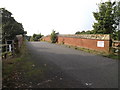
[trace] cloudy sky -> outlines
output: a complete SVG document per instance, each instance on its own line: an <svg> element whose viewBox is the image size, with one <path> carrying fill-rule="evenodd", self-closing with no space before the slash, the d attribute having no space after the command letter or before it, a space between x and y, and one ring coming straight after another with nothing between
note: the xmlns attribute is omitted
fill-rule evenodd
<svg viewBox="0 0 120 90"><path fill-rule="evenodd" d="M51 33L53 29L60 33L61 34L73 34L77 31L88 30L92 30L92 26L95 21L92 12L96 12L98 7L97 8L97 4L101 2L101 0L5 0L0 0L0 8L5 8L11 12L12 12L14 18L19 22L23 24L25 31L27 31L28 35L32 35L35 33L41 33L45 35L47 35ZM108 1L106 0L102 0L103 1Z"/></svg>

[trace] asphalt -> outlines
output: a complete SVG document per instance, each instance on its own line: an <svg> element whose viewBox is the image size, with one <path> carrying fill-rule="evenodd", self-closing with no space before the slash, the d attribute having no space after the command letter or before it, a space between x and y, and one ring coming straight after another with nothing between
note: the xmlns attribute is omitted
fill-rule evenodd
<svg viewBox="0 0 120 90"><path fill-rule="evenodd" d="M70 88L73 87L82 88L86 87L93 88L118 88L118 60L114 60L109 58L104 57L95 55L78 50L72 49L73 48L68 48L63 45L51 44L52 43L42 42L27 42L27 46L31 55L34 59L33 60L39 65L41 62L45 64L45 65L52 66L56 70L51 70L51 74L56 74L54 73L59 72L65 74L59 79L63 79L62 83L64 83L64 87ZM59 81L58 82L59 84Z"/></svg>

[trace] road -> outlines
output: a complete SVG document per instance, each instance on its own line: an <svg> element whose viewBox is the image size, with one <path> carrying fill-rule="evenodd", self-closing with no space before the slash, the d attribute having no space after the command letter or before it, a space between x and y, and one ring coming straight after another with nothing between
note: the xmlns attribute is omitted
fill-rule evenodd
<svg viewBox="0 0 120 90"><path fill-rule="evenodd" d="M73 48L68 48L63 45L51 44L52 43L42 42L29 42L28 41L27 46L29 50L29 51L36 61L39 64L41 61L47 63L47 65L56 66L54 67L58 70L55 71L60 71L67 75L70 77L68 81L70 83L72 83L71 87L75 85L77 85L77 87L81 87L79 88L86 86L92 88L117 88L118 86L118 61L116 60L111 59L104 57L95 55L78 50L72 49ZM55 73L54 69L53 71L50 71L54 74ZM75 82L76 80L78 82ZM75 81L73 81L74 79Z"/></svg>

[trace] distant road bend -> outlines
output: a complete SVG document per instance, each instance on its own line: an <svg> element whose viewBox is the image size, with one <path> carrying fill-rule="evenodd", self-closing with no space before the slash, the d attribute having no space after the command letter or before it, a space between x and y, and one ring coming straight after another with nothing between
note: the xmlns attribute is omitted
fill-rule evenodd
<svg viewBox="0 0 120 90"><path fill-rule="evenodd" d="M53 44L45 42L27 42L27 46L32 56L33 55L35 58L37 63L39 64L41 60L43 60L49 64L53 64L60 68L61 69L63 73L65 73L69 76L73 78L79 82L83 84L82 85L88 86L92 88L118 88L118 60L115 60L104 57L99 56L91 54L82 51L71 49L73 48L68 48L64 46L60 45ZM76 84L77 86L77 83L72 84L72 85ZM53 73L55 72L50 71ZM71 80L70 82L72 82Z"/></svg>

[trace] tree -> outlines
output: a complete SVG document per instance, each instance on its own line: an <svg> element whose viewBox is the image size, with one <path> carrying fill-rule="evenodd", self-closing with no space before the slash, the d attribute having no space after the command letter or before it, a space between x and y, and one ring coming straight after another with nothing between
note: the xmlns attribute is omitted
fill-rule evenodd
<svg viewBox="0 0 120 90"><path fill-rule="evenodd" d="M97 12L93 12L93 14L97 22L98 23L94 23L93 28L94 28L94 32L98 34L100 33L101 34L113 34L113 32L114 32L116 28L115 23L116 25L115 18L115 13L116 3L115 2L111 2L110 0L104 3L103 2L98 5L99 9L99 11Z"/></svg>
<svg viewBox="0 0 120 90"><path fill-rule="evenodd" d="M118 30L119 28L120 30L120 1L118 2L116 2L116 6L114 10L115 12L115 16L116 26L119 26Z"/></svg>
<svg viewBox="0 0 120 90"><path fill-rule="evenodd" d="M2 28L2 43L4 44L6 39L13 39L11 40L15 39L16 35L22 34L23 36L26 32L25 33L24 29L22 24L17 22L14 18L15 17L10 16L13 14L4 8L0 8L0 13L2 16L2 24L1 22L2 26L1 24Z"/></svg>
<svg viewBox="0 0 120 90"><path fill-rule="evenodd" d="M28 35L25 36L27 41L30 41L31 37L32 36L26 36Z"/></svg>
<svg viewBox="0 0 120 90"><path fill-rule="evenodd" d="M84 31L79 32L81 31L78 31L74 34L94 34L94 30L88 30L86 31L82 30Z"/></svg>
<svg viewBox="0 0 120 90"><path fill-rule="evenodd" d="M33 38L35 38L37 35L38 34L33 34Z"/></svg>
<svg viewBox="0 0 120 90"><path fill-rule="evenodd" d="M56 43L57 39L57 36L56 31L53 30L51 34L51 41L52 43Z"/></svg>
<svg viewBox="0 0 120 90"><path fill-rule="evenodd" d="M35 41L39 41L40 38L44 36L40 33L41 34L33 34L33 37L32 35L31 40Z"/></svg>
<svg viewBox="0 0 120 90"><path fill-rule="evenodd" d="M119 0L116 4L115 13L115 17L116 25L117 29L114 35L115 36L117 37L114 39L120 40L120 2Z"/></svg>
<svg viewBox="0 0 120 90"><path fill-rule="evenodd" d="M80 34L82 32L78 31L74 34Z"/></svg>

